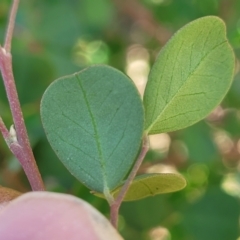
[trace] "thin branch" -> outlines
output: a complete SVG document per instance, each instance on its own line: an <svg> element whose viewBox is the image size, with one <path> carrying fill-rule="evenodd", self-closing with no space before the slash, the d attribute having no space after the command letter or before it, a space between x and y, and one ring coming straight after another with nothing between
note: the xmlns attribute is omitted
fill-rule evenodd
<svg viewBox="0 0 240 240"><path fill-rule="evenodd" d="M2 134L10 149L13 153L18 159L22 166L26 174L31 186L33 190L39 191L44 190L44 185L37 166L35 160L30 144L28 137L18 96L13 74L12 65L12 57L10 52L11 46L12 35L14 27L14 22L17 10L19 0L14 0L11 11L7 31L5 44L5 48L0 47L0 68L11 111L16 131L16 137L12 137L10 132L7 133L7 129L2 120L1 119L0 125Z"/></svg>
<svg viewBox="0 0 240 240"><path fill-rule="evenodd" d="M11 50L11 45L13 33L15 20L18 7L19 3L19 0L14 0L12 6L9 18L9 20L6 34L4 47L7 53L9 53Z"/></svg>
<svg viewBox="0 0 240 240"><path fill-rule="evenodd" d="M5 140L6 139L9 137L9 133L7 128L4 123L1 117L0 118L0 131L2 134Z"/></svg>
<svg viewBox="0 0 240 240"><path fill-rule="evenodd" d="M21 156L21 159L18 158L21 163L24 170L27 176L33 190L44 190L44 186L37 166L35 160L29 141L26 129L24 122L22 113L15 84L13 76L12 67L12 61L10 53L6 53L5 49L0 48L0 67L5 87L12 114L18 142L22 150L20 155L18 152L18 156Z"/></svg>
<svg viewBox="0 0 240 240"><path fill-rule="evenodd" d="M137 160L134 165L132 170L129 175L125 183L121 189L120 192L117 197L113 203L110 207L110 220L112 224L115 228L117 228L118 222L118 217L119 209L124 198L131 184L137 173L137 172L141 165L143 161L145 156L149 149L149 145L147 133L146 135L145 133L143 139L142 144L142 148Z"/></svg>

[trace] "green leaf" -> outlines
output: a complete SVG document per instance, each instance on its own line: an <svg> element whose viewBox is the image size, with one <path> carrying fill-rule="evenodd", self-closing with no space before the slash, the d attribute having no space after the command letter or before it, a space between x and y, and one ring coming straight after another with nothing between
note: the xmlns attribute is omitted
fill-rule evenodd
<svg viewBox="0 0 240 240"><path fill-rule="evenodd" d="M130 186L128 191L125 196L124 201L132 201L152 196L159 194L168 193L178 191L182 189L186 186L186 181L182 175L174 173L153 173L149 174L145 174L137 176L134 180ZM116 198L120 191L123 185L122 183L122 185L113 191L112 190L112 195ZM92 193L95 195L99 197L104 197L104 195L97 193Z"/></svg>
<svg viewBox="0 0 240 240"><path fill-rule="evenodd" d="M217 17L210 16L201 18L190 23L181 29L175 34L161 51L150 73L144 96L145 116L146 114L145 128L148 133L153 134L164 132L173 131L189 126L204 118L220 103L230 87L232 82L234 67L234 54L226 38L226 31L224 22Z"/></svg>
<svg viewBox="0 0 240 240"><path fill-rule="evenodd" d="M143 130L144 113L141 99L132 81L122 73L117 70L107 66L98 65L86 69L80 72L59 79L51 84L44 94L41 104L41 115L44 128L49 142L59 158L71 173L81 182L91 189L100 192L107 192L117 187L129 170L135 159L140 147Z"/></svg>

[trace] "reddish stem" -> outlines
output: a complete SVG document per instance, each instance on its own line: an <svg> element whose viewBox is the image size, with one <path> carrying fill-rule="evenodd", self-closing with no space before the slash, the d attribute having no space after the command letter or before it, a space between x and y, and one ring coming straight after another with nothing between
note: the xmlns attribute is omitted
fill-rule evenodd
<svg viewBox="0 0 240 240"><path fill-rule="evenodd" d="M118 225L118 216L120 207L123 200L129 188L137 173L137 172L143 161L145 156L149 149L149 145L147 133L146 135L145 133L143 139L142 144L142 148L137 160L134 165L133 168L128 177L120 191L117 197L110 207L110 220L112 224L116 229Z"/></svg>
<svg viewBox="0 0 240 240"><path fill-rule="evenodd" d="M0 131L2 134L5 140L6 139L9 137L9 133L7 128L4 123L1 117L0 118Z"/></svg>
<svg viewBox="0 0 240 240"><path fill-rule="evenodd" d="M16 88L12 71L12 59L10 53L6 53L5 49L0 48L0 67L5 87L10 106L11 110L16 131L17 139L22 150L18 149L16 158L17 157L21 164L27 176L31 186L32 190L39 191L44 190L44 186L38 169L35 160L29 141L26 129L24 122ZM14 155L17 151L13 151Z"/></svg>
<svg viewBox="0 0 240 240"><path fill-rule="evenodd" d="M1 118L0 125L0 130L2 134L10 149L20 162L27 176L31 186L32 190L39 191L44 190L44 185L37 166L35 160L30 144L27 133L19 101L15 83L12 68L12 58L10 53L12 36L14 27L14 23L18 5L19 0L14 0L11 11L7 30L6 39L4 44L5 48L0 47L0 68L8 99L16 131L17 140L13 140Z"/></svg>
<svg viewBox="0 0 240 240"><path fill-rule="evenodd" d="M12 38L14 27L15 20L18 7L19 3L19 0L14 0L12 6L10 13L8 25L6 34L4 47L7 53L10 53L11 49L11 44Z"/></svg>

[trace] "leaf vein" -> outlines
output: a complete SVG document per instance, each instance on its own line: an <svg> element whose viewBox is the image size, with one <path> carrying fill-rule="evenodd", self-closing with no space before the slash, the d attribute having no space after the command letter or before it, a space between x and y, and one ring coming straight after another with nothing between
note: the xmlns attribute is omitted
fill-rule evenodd
<svg viewBox="0 0 240 240"><path fill-rule="evenodd" d="M95 121L93 113L89 102L87 96L86 92L83 87L81 81L77 75L75 75L76 77L80 88L83 93L84 99L90 116L92 123L95 135L95 140L98 151L100 163L102 171L103 181L104 181L103 184L106 188L107 187L107 183L106 172L104 159L102 151L102 149L100 141L100 137L98 132L97 125Z"/></svg>
<svg viewBox="0 0 240 240"><path fill-rule="evenodd" d="M209 56L214 50L227 42L227 40L224 40L224 41L218 44L214 47L202 57L198 64L195 66L195 70L194 68L193 71L189 73L189 74L186 78L186 79L183 83L179 88L172 98L172 100L168 102L167 103L161 112L155 120L148 128L147 131L150 131L151 129L161 117L164 112L178 94L180 91L185 85L193 74L194 74L205 58ZM156 107L156 104L155 105Z"/></svg>

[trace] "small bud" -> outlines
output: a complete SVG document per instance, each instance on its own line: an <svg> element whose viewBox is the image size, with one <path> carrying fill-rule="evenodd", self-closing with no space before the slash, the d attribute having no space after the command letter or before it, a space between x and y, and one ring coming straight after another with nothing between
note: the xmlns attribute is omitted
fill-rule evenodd
<svg viewBox="0 0 240 240"><path fill-rule="evenodd" d="M1 49L4 55L7 55L6 49L2 47Z"/></svg>
<svg viewBox="0 0 240 240"><path fill-rule="evenodd" d="M11 142L17 142L17 136L16 131L14 125L11 125L9 132L10 136Z"/></svg>

